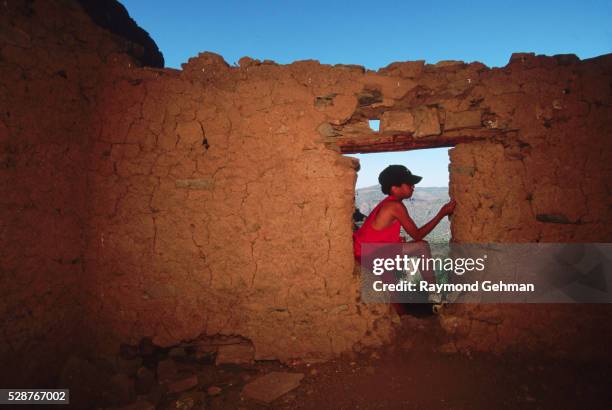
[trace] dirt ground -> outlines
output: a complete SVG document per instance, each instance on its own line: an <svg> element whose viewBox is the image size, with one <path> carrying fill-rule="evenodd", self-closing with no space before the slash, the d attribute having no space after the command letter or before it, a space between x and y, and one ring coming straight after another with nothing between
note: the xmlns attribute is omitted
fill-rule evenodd
<svg viewBox="0 0 612 410"><path fill-rule="evenodd" d="M383 349L372 350L320 364L293 363L290 367L274 362L258 362L252 366L201 366L197 369L201 392L187 392L180 395L167 395L157 404L157 409L365 409L554 409L612 409L612 373L609 365L594 363L561 362L543 358L512 355L441 353L438 348L447 340L434 315L417 316L402 316L402 326L395 343ZM300 372L305 375L299 387L268 404L258 403L243 397L241 393L245 384L270 371ZM196 402L186 402L185 398L198 393ZM208 389L213 385L218 388L213 396Z"/></svg>

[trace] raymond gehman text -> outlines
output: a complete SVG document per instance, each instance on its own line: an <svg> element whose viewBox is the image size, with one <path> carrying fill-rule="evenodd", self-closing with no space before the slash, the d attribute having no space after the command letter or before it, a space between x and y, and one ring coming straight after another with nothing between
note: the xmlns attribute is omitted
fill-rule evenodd
<svg viewBox="0 0 612 410"><path fill-rule="evenodd" d="M508 293L535 292L535 283L517 283L500 279L494 280L483 280L487 255L485 254L477 258L458 258L412 257L397 254L391 257L371 259L371 271L376 279L372 281L372 289L376 292L425 292L431 294L454 293L458 292L465 293L476 293L480 292L493 293ZM455 279L463 278L457 282L447 275L447 280L441 281L414 280L415 274L425 269L433 269L438 272L447 272L455 275ZM393 280L393 276L388 275L394 272L401 273L404 277ZM473 271L478 277L467 278Z"/></svg>
<svg viewBox="0 0 612 410"><path fill-rule="evenodd" d="M361 280L361 299L367 303L388 303L392 304L415 303L445 304L456 303L612 303L612 292L604 284L612 282L612 246L608 244L527 243L516 244L496 243L457 243L441 244L424 253L409 253L403 243L375 243L363 245L360 262Z"/></svg>
<svg viewBox="0 0 612 410"><path fill-rule="evenodd" d="M487 281L477 281L473 283L446 283L442 284L436 283L428 283L427 281L411 282L404 280L397 283L385 283L382 281L373 281L373 289L378 292L409 292L422 291L439 293L444 292L467 292L465 291L476 292L480 291L489 292L531 292L535 291L535 285L530 283L506 283L502 281L497 282Z"/></svg>

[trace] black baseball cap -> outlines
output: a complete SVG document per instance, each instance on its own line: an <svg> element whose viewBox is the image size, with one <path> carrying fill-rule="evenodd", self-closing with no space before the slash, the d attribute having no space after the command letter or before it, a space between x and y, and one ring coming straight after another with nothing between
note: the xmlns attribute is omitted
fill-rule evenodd
<svg viewBox="0 0 612 410"><path fill-rule="evenodd" d="M378 179L381 189L384 194L389 195L392 186L400 186L404 183L413 185L416 184L422 180L421 176L414 175L404 165L390 165L381 172Z"/></svg>

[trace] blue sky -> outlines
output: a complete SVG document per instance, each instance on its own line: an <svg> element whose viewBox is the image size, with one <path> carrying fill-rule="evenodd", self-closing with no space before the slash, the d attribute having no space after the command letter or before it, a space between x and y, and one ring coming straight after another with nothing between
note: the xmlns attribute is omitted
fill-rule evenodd
<svg viewBox="0 0 612 410"><path fill-rule="evenodd" d="M233 64L244 56L286 64L297 60L314 59L326 64L358 64L374 70L395 61L424 60L429 63L445 60L479 61L491 67L505 66L512 52L532 52L549 55L572 52L582 59L612 52L612 2L608 1L441 1L432 2L422 1L299 1L295 0L275 1L206 1L180 0L176 2L149 0L120 0L140 26L149 32L164 54L167 67L180 68L180 64L203 51L211 51L222 55L228 63ZM378 172L391 163L405 163L414 173L425 176L420 186L448 186L448 159L447 148L396 153L359 155L362 167L356 187L375 185Z"/></svg>

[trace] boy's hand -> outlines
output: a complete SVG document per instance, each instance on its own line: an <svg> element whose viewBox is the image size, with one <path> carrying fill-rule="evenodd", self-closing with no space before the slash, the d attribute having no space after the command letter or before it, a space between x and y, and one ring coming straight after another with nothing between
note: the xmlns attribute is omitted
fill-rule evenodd
<svg viewBox="0 0 612 410"><path fill-rule="evenodd" d="M454 210L456 205L456 201L453 199L446 204L441 207L440 212L444 217L444 215L448 215L452 214Z"/></svg>

